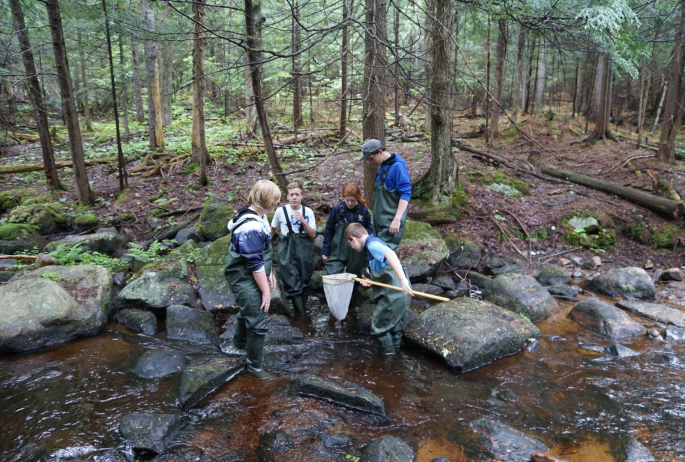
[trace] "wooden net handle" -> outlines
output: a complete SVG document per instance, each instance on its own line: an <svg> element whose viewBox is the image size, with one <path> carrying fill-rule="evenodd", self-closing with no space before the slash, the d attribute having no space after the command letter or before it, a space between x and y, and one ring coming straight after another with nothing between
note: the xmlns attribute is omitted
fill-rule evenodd
<svg viewBox="0 0 685 462"><path fill-rule="evenodd" d="M355 278L355 282L356 281L367 283L374 285L383 287L399 291L402 291L402 288L370 280L369 279ZM450 301L450 299L443 297L438 296L417 291L411 291L416 295L435 300L445 302Z"/></svg>

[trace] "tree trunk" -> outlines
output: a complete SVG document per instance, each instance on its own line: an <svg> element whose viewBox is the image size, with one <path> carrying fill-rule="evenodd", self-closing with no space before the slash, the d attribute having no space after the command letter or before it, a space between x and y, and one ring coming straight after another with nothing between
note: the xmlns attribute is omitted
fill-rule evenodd
<svg viewBox="0 0 685 462"><path fill-rule="evenodd" d="M342 139L346 134L348 94L348 74L349 44L349 39L350 4L351 0L343 0L343 26L342 37L341 60L341 92L340 115L340 124L339 135Z"/></svg>
<svg viewBox="0 0 685 462"><path fill-rule="evenodd" d="M638 109L637 132L637 144L636 142L637 149L640 149L642 142L643 132L642 132L644 121L644 103L646 91L646 83L645 81L649 72L648 66L646 64L641 70L639 74L639 88Z"/></svg>
<svg viewBox="0 0 685 462"><path fill-rule="evenodd" d="M485 130L486 146L492 146L492 139L490 135L490 110L491 80L491 18L488 14L486 47L487 51L486 60L486 78L485 104L483 109L485 114Z"/></svg>
<svg viewBox="0 0 685 462"><path fill-rule="evenodd" d="M531 46L530 53L528 60L528 68L526 84L525 97L525 101L523 113L528 114L532 112L531 104L532 96L531 87L533 80L533 76L532 78L534 68L533 64L534 60L536 43L536 38L533 38Z"/></svg>
<svg viewBox="0 0 685 462"><path fill-rule="evenodd" d="M173 88L173 59L174 49L173 42L164 41L162 48L162 55L163 71L160 76L162 111L162 123L165 127L171 124L172 118Z"/></svg>
<svg viewBox="0 0 685 462"><path fill-rule="evenodd" d="M118 40L120 63L122 98L122 108L124 124L124 134L123 141L128 144L130 137L130 133L128 115L128 87L126 81L124 56L122 34L119 33Z"/></svg>
<svg viewBox="0 0 685 462"><path fill-rule="evenodd" d="M268 124L262 93L262 67L261 62L262 58L261 51L261 23L263 18L261 11L261 3L257 0L245 0L244 4L245 12L245 23L247 40L247 52L252 85L254 102L262 132L262 135L266 150L273 173L276 177L278 184L283 192L287 191L287 180L281 169L280 163L273 146Z"/></svg>
<svg viewBox="0 0 685 462"><path fill-rule="evenodd" d="M246 58L247 66L244 73L245 83L245 113L248 137L252 139L257 139L261 137L261 128L254 98L252 75L250 69L251 64L248 56L246 53Z"/></svg>
<svg viewBox="0 0 685 462"><path fill-rule="evenodd" d="M575 75L575 82L572 106L572 118L575 118L575 115L580 112L581 92L582 80L582 76L580 70L580 64L576 62Z"/></svg>
<svg viewBox="0 0 685 462"><path fill-rule="evenodd" d="M594 81L593 91L591 99L592 101L589 108L588 117L589 120L597 122L602 100L602 93L605 70L605 64L603 55L599 54L598 57Z"/></svg>
<svg viewBox="0 0 685 462"><path fill-rule="evenodd" d="M381 40L384 44L387 36L386 21L386 0L365 0L365 48L363 94L363 139L376 138L384 145L385 131L383 104L385 93L385 50ZM373 193L377 168L372 162L364 162L364 191L366 200L372 209L373 199Z"/></svg>
<svg viewBox="0 0 685 462"><path fill-rule="evenodd" d="M425 41L426 59L424 71L425 73L425 88L429 89L431 85L431 78L430 69L432 68L433 50L432 37L430 33L426 33ZM425 105L424 131L429 132L431 128L431 116L430 112L432 108L432 101ZM426 5L427 11L433 11L434 7L433 2L436 0L426 0ZM425 20L425 24L430 24L431 18L427 15Z"/></svg>
<svg viewBox="0 0 685 462"><path fill-rule="evenodd" d="M51 34L56 67L63 106L63 110L69 138L75 183L78 201L82 205L91 205L94 201L94 197L89 185L85 162L82 140L76 108L63 33L60 8L57 0L47 0L45 2Z"/></svg>
<svg viewBox="0 0 685 462"><path fill-rule="evenodd" d="M300 73L300 27L297 21L299 13L298 4L296 0L293 4L292 31L292 51L293 55L292 60L292 70L293 112L293 128L297 129L298 127L302 126L302 95Z"/></svg>
<svg viewBox="0 0 685 462"><path fill-rule="evenodd" d="M138 42L135 38L131 43L132 59L132 76L134 91L134 96L136 108L136 119L138 123L143 123L145 120L142 99L142 85L140 75L140 59L138 47Z"/></svg>
<svg viewBox="0 0 685 462"><path fill-rule="evenodd" d="M514 123L518 123L518 112L524 109L526 98L526 86L525 82L526 78L525 67L525 62L524 58L527 29L521 24L518 40L517 57L516 78L516 82L514 86L511 110L511 115Z"/></svg>
<svg viewBox="0 0 685 462"><path fill-rule="evenodd" d="M83 108L86 131L91 132L93 131L90 117L89 98L89 87L87 82L85 60L82 44L82 34L80 28L77 32L77 42L79 51L80 67L82 84L83 94Z"/></svg>
<svg viewBox="0 0 685 462"><path fill-rule="evenodd" d="M400 13L399 8L395 7L394 32L394 50L395 58L394 93L395 124L399 125L400 121L400 107L399 96L400 88L399 83L400 71L399 52L398 54L399 46L399 35Z"/></svg>
<svg viewBox="0 0 685 462"><path fill-rule="evenodd" d="M147 38L144 43L146 59L146 66L148 85L148 111L149 145L151 150L163 149L164 143L162 127L163 126L162 115L162 105L160 89L159 64L160 47L158 43L151 38ZM155 34L155 18L153 10L150 7L149 0L142 0L141 5L142 13L146 29L149 35Z"/></svg>
<svg viewBox="0 0 685 462"><path fill-rule="evenodd" d="M667 79L664 83L662 92L661 97L655 118L652 126L650 130L650 134L654 132L658 123L660 119L664 104L665 99L668 89L669 83Z"/></svg>
<svg viewBox="0 0 685 462"><path fill-rule="evenodd" d="M597 122L594 132L584 142L592 142L596 140L604 140L609 139L616 142L617 140L610 130L610 117L612 97L612 87L613 74L610 62L610 58L608 54L602 54L602 66L603 70L602 74L602 78L601 92L599 96L600 102L599 111L597 115Z"/></svg>
<svg viewBox="0 0 685 462"><path fill-rule="evenodd" d="M192 156L193 160L198 162L200 167L200 175L199 182L200 186L207 186L206 167L208 156L205 138L204 90L205 68L205 45L204 12L205 0L196 0L192 5L194 17L193 65L192 69L193 77L193 107L192 130Z"/></svg>
<svg viewBox="0 0 685 462"><path fill-rule="evenodd" d="M538 111L542 110L544 105L545 99L544 101L547 69L546 63L547 59L547 48L546 39L542 37L541 49L540 47L539 57L537 77L536 86L535 105Z"/></svg>
<svg viewBox="0 0 685 462"><path fill-rule="evenodd" d="M55 162L53 148L49 133L49 126L43 96L40 85L31 46L20 0L10 0L10 6L13 15L15 31L17 36L27 77L27 84L31 101L35 111L35 115L41 146L44 170L48 189L53 190L63 189L55 167Z"/></svg>
<svg viewBox="0 0 685 462"><path fill-rule="evenodd" d="M500 108L502 93L504 66L504 62L506 54L506 39L507 27L506 20L500 19L498 23L499 25L499 33L497 45L497 58L495 80L495 87L493 91L493 100L490 105L491 117L490 139L499 137L499 122Z"/></svg>

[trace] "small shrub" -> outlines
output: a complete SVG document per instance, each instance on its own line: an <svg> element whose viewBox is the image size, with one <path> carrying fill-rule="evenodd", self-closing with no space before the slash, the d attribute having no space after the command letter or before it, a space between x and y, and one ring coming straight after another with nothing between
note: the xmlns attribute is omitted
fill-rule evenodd
<svg viewBox="0 0 685 462"><path fill-rule="evenodd" d="M653 228L652 239L652 244L655 249L665 249L674 250L678 242L678 237L680 230L675 224L667 224L661 227L657 227Z"/></svg>

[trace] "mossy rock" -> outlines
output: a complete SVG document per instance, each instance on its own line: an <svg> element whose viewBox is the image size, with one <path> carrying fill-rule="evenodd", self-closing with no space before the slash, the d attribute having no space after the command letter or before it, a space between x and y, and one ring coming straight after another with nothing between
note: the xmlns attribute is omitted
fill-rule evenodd
<svg viewBox="0 0 685 462"><path fill-rule="evenodd" d="M54 201L54 197L52 193L48 192L33 197L22 202L22 205L26 205L41 204L50 203Z"/></svg>
<svg viewBox="0 0 685 462"><path fill-rule="evenodd" d="M37 192L33 189L26 189L18 189L6 191L0 193L0 213L4 213L22 204L25 199L32 196Z"/></svg>
<svg viewBox="0 0 685 462"><path fill-rule="evenodd" d="M681 231L677 225L673 224L666 224L664 226L653 228L652 237L651 239L652 245L655 249L666 249L675 251L678 243L678 237Z"/></svg>
<svg viewBox="0 0 685 462"><path fill-rule="evenodd" d="M11 240L28 237L35 233L38 230L35 226L23 224L8 224L0 226L0 240Z"/></svg>
<svg viewBox="0 0 685 462"><path fill-rule="evenodd" d="M449 251L444 241L438 232L433 229L429 224L421 222L407 220L406 225L406 230L401 243L397 251L407 270L408 275L412 281L417 281L431 273L449 256Z"/></svg>
<svg viewBox="0 0 685 462"><path fill-rule="evenodd" d="M127 197L131 194L132 190L129 188L127 188L117 194L117 198L115 202L116 205L120 205L124 203Z"/></svg>
<svg viewBox="0 0 685 462"><path fill-rule="evenodd" d="M56 204L47 203L49 204L40 204L22 205L17 207L12 210L8 218L9 223L29 224L36 227L40 234L50 234L65 228L68 221L66 216L60 212Z"/></svg>
<svg viewBox="0 0 685 462"><path fill-rule="evenodd" d="M607 214L595 209L586 210L582 209L578 209L562 217L562 231L566 243L573 246L594 249L610 250L616 246L616 236L615 225L613 221ZM586 230L577 230L573 223L575 218L593 218L597 220L598 228L595 233L593 228L589 234Z"/></svg>
<svg viewBox="0 0 685 462"><path fill-rule="evenodd" d="M27 253L35 248L41 252L47 243L37 232L37 228L31 225L17 224L7 224L0 226L0 254L10 255L20 253Z"/></svg>
<svg viewBox="0 0 685 462"><path fill-rule="evenodd" d="M504 194L497 189L504 189L503 186L509 187L507 189L508 190L512 189L518 191L519 195L528 195L531 185L524 180L513 178L500 171L493 173L484 173L477 171L473 171L466 174L471 182L487 185L495 191ZM492 186L496 184L501 186Z"/></svg>
<svg viewBox="0 0 685 462"><path fill-rule="evenodd" d="M77 217L74 221L75 225L79 226L81 228L91 228L97 226L100 222L100 218L92 212L88 212Z"/></svg>
<svg viewBox="0 0 685 462"><path fill-rule="evenodd" d="M227 235L229 232L227 228L228 221L232 218L233 211L226 202L213 202L205 205L201 213L197 229L203 236L205 240L213 241Z"/></svg>

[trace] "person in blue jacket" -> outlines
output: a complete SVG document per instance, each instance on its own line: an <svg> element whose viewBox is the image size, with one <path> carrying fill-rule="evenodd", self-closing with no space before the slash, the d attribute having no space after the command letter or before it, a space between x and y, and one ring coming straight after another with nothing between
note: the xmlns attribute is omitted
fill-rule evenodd
<svg viewBox="0 0 685 462"><path fill-rule="evenodd" d="M369 139L362 146L363 155L359 161L368 160L379 167L375 180L373 208L373 229L376 236L384 241L389 248L394 250L398 248L406 228L407 207L412 193L412 187L406 163L398 154L387 152L381 142L376 139Z"/></svg>

